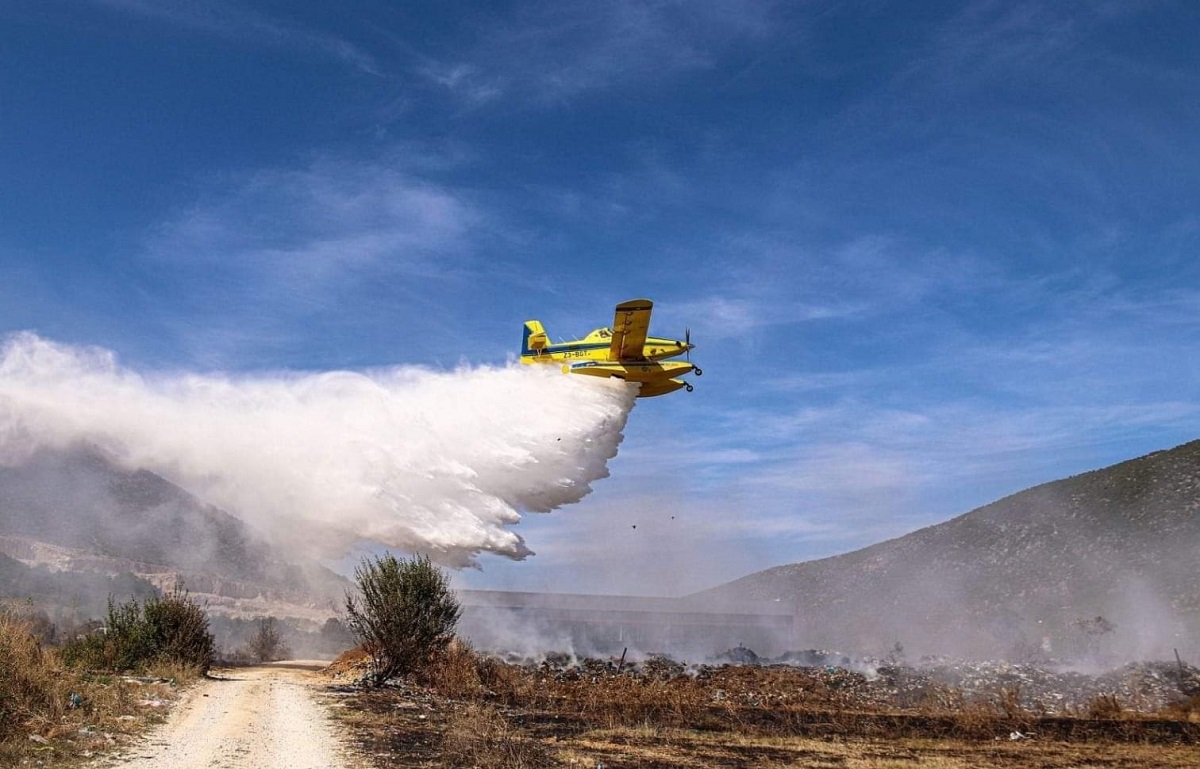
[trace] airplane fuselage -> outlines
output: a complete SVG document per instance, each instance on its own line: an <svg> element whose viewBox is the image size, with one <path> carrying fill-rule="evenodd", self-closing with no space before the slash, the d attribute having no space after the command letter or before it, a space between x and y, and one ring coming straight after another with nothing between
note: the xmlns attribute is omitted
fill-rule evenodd
<svg viewBox="0 0 1200 769"><path fill-rule="evenodd" d="M521 361L525 363L572 362L582 360L610 361L611 331L607 328L594 330L582 339L549 345L531 354L522 354ZM675 357L684 354L695 346L675 339L647 337L640 357L652 361Z"/></svg>
<svg viewBox="0 0 1200 769"><path fill-rule="evenodd" d="M639 397L651 397L684 388L691 390L693 386L678 377L691 373L702 373L689 361L671 361L665 360L687 354L693 347L689 339L679 340L646 335L652 304L649 300L633 300L617 305L613 328L597 328L581 339L552 344L539 321L526 321L520 361L524 364L559 364L564 373L619 379L640 384Z"/></svg>

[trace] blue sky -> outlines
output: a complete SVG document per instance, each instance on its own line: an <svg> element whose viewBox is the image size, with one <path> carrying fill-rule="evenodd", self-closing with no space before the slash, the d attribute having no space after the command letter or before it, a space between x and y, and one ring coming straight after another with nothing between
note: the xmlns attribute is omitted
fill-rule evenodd
<svg viewBox="0 0 1200 769"><path fill-rule="evenodd" d="M1200 7L1188 2L813 2L271 3L165 0L6 0L0 17L0 332L31 330L59 342L106 346L137 370L256 371L502 363L517 350L521 321L538 316L556 338L609 323L613 303L642 295L656 300L654 333L677 335L690 326L704 373L695 392L639 402L611 474L584 502L549 516L527 516L519 529L538 556L520 564L489 557L466 581L481 586L669 593L701 588L767 566L838 553L931 524L1031 485L1195 439L1200 243Z"/></svg>

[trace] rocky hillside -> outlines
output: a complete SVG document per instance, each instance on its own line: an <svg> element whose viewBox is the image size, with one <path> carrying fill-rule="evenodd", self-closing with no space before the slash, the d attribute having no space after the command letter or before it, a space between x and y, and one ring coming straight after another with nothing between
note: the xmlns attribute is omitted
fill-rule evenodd
<svg viewBox="0 0 1200 769"><path fill-rule="evenodd" d="M203 502L152 472L123 470L96 450L84 447L62 452L41 452L19 467L0 467L0 555L48 573L114 575L129 574L160 587L172 585L180 578L191 592L207 600L213 609L234 612L322 617L342 593L346 581L315 563L298 563L273 550L262 536L231 515ZM0 584L0 594L13 597L19 586Z"/></svg>
<svg viewBox="0 0 1200 769"><path fill-rule="evenodd" d="M785 601L797 607L797 645L885 653L898 643L909 652L1029 658L1040 655L1075 658L1172 657L1172 649L1200 654L1200 445L1199 441L1027 490L940 524L845 555L764 570L707 592L705 596L723 601L749 599Z"/></svg>

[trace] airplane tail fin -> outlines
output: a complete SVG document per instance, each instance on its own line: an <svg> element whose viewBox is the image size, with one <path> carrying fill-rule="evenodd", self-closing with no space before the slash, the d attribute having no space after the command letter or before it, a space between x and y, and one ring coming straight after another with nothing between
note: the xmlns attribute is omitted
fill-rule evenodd
<svg viewBox="0 0 1200 769"><path fill-rule="evenodd" d="M541 323L536 320L529 320L524 325L523 343L521 352L522 356L533 355L538 355L548 344L548 337Z"/></svg>

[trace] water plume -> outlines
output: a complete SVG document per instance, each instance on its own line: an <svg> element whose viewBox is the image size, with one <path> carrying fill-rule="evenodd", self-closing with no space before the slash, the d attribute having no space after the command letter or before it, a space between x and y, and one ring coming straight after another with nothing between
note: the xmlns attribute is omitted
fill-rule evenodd
<svg viewBox="0 0 1200 769"><path fill-rule="evenodd" d="M362 539L405 550L425 552L450 565L469 565L481 551L521 559L532 552L511 528L525 512L548 512L589 494L593 482L607 476L607 460L615 455L637 391L626 383L569 377L538 367L466 367L448 372L412 367L305 374L234 375L138 373L122 366L111 351L58 344L26 332L8 337L0 352L0 464L17 465L42 449L60 449L84 442L96 445L127 467L152 470L241 518L281 544L300 547L314 555L337 558Z"/></svg>

